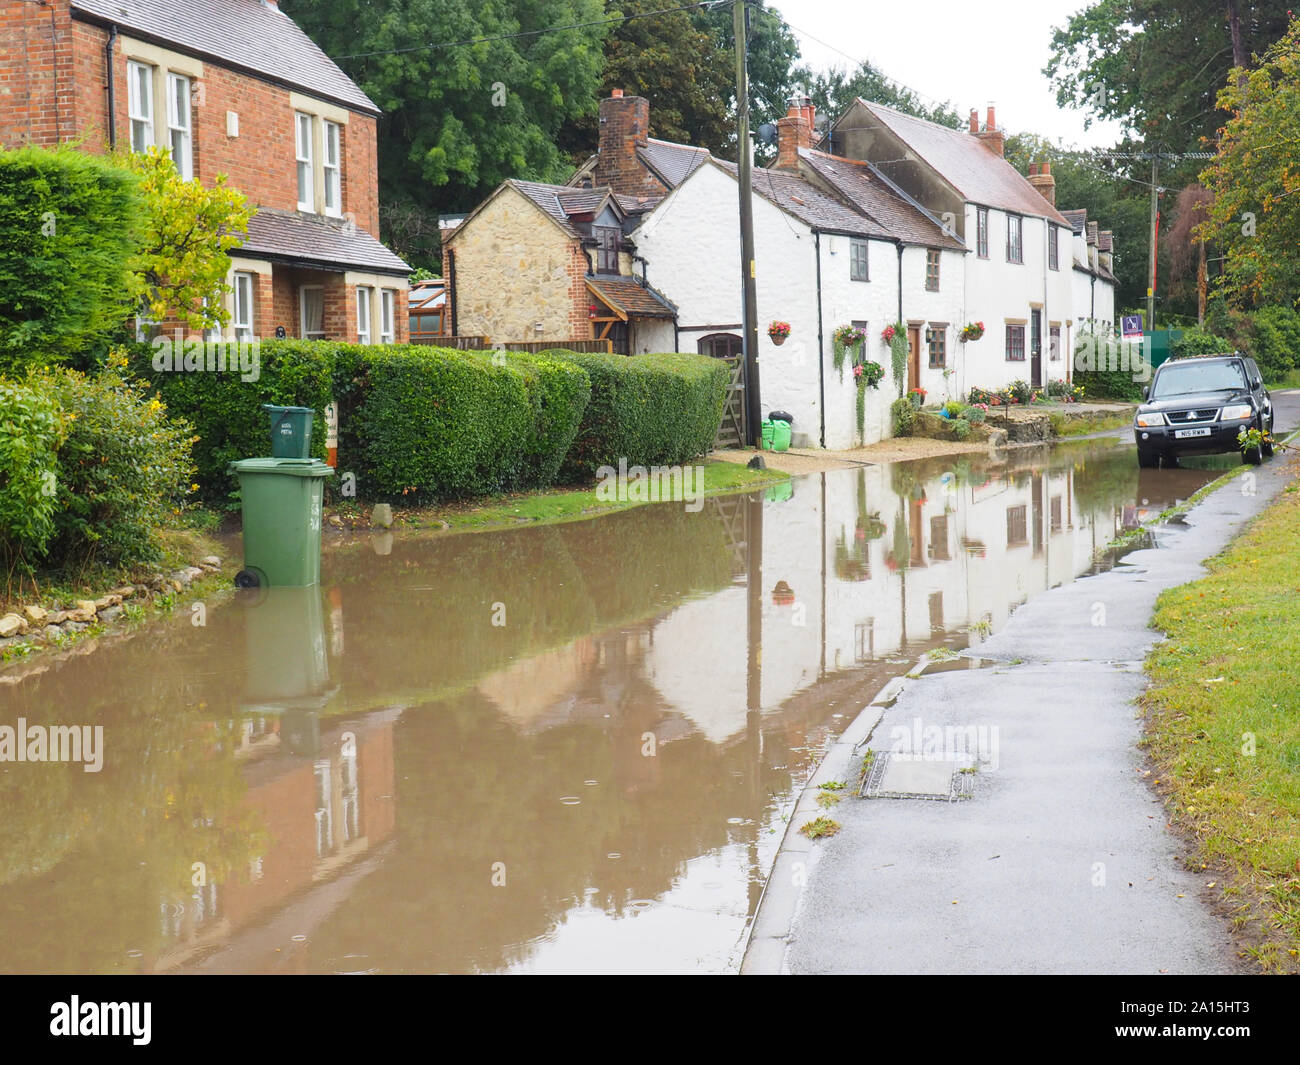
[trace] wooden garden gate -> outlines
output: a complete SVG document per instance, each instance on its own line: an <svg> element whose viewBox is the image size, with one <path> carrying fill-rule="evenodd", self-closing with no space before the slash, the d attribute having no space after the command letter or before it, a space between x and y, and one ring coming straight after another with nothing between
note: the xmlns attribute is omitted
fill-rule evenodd
<svg viewBox="0 0 1300 1065"><path fill-rule="evenodd" d="M743 447L746 441L745 424L745 393L743 380L744 372L743 358L726 359L731 368L731 372L722 420L715 442L715 449Z"/></svg>

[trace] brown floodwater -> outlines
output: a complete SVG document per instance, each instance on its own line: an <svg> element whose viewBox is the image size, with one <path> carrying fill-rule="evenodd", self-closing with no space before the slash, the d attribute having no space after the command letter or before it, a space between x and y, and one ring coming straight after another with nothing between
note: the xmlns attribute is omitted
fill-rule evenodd
<svg viewBox="0 0 1300 1065"><path fill-rule="evenodd" d="M218 603L0 687L0 726L102 725L103 769L64 763L0 763L0 971L30 973L718 972L733 971L795 795L837 733L923 650L975 642L1033 594L1097 569L1097 549L1215 477L1214 469L1138 471L1131 449L1094 441L991 459L965 456L812 475L762 493L709 500L699 513L668 502L573 524L464 535L386 535L327 544L320 589L282 590Z"/></svg>

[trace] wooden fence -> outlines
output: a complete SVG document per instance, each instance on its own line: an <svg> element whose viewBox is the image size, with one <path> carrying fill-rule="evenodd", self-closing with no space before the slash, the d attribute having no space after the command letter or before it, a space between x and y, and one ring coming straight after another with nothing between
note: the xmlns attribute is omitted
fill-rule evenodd
<svg viewBox="0 0 1300 1065"><path fill-rule="evenodd" d="M423 335L411 337L411 343L430 346L435 346L465 350L499 350L521 352L538 352L554 349L563 349L580 353L613 353L612 340L572 339L566 340L516 341L494 344L489 342L489 338L480 336Z"/></svg>

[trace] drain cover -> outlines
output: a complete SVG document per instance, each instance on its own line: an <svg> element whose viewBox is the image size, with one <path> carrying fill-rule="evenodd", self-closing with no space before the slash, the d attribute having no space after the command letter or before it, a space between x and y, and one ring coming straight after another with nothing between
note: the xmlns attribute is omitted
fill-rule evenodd
<svg viewBox="0 0 1300 1065"><path fill-rule="evenodd" d="M877 754L859 792L862 798L926 799L952 802L971 797L973 790L973 773L962 771L974 768L976 760L965 755L947 759L928 759L884 752Z"/></svg>

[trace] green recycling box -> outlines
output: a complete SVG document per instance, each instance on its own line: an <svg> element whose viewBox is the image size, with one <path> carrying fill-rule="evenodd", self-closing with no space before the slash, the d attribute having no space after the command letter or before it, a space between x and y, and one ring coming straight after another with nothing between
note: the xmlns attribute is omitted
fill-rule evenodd
<svg viewBox="0 0 1300 1065"><path fill-rule="evenodd" d="M792 431L790 422L780 419L773 419L772 424L772 450L779 452L787 451L791 445Z"/></svg>
<svg viewBox="0 0 1300 1065"><path fill-rule="evenodd" d="M271 428L272 456L278 458L307 459L310 455L313 420L315 412L312 408L298 407L283 407L264 403L262 408L270 414Z"/></svg>
<svg viewBox="0 0 1300 1065"><path fill-rule="evenodd" d="M252 458L233 462L229 467L239 478L243 515L244 569L236 578L236 583L244 587L302 587L319 584L322 509L324 480L335 471L321 460L290 458Z"/></svg>

